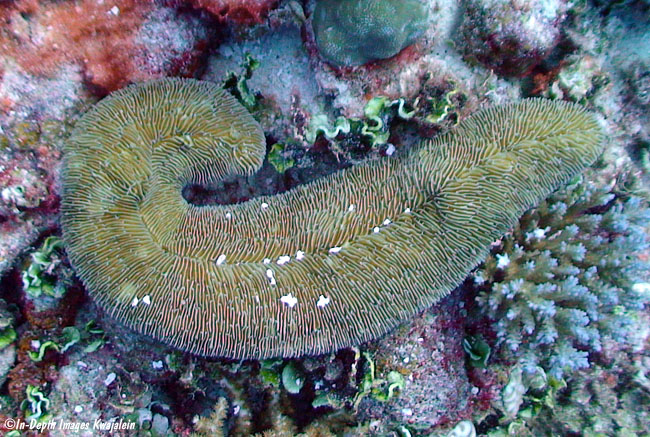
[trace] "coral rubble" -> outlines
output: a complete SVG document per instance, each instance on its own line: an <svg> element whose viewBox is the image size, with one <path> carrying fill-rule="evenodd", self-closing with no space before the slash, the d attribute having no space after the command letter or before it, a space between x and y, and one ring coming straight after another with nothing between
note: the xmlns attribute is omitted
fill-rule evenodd
<svg viewBox="0 0 650 437"><path fill-rule="evenodd" d="M29 122L7 124L0 135L0 142L4 143L0 151L0 236L0 273L6 272L29 245L36 241L41 233L56 227L59 200L55 174L58 168L60 152L57 146L63 139L66 129L65 125L56 121L45 121L41 123Z"/></svg>

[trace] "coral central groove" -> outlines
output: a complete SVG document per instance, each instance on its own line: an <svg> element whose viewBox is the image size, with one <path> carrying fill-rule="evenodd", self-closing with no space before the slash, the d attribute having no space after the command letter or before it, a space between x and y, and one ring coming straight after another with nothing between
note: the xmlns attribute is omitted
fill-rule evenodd
<svg viewBox="0 0 650 437"><path fill-rule="evenodd" d="M141 332L197 354L241 358L259 358L321 353L375 338L451 291L486 254L490 243L511 227L520 215L594 160L599 153L602 133L593 116L576 105L539 100L530 100L482 111L461 123L455 131L441 136L400 157L374 161L345 170L279 195L256 198L239 205L197 206L187 203L180 194L185 184L208 184L233 173L250 174L258 169L265 155L264 136L259 126L237 101L214 84L191 80L163 79L129 87L110 95L81 119L66 147L63 177L62 225L70 259L92 296L112 315Z"/></svg>

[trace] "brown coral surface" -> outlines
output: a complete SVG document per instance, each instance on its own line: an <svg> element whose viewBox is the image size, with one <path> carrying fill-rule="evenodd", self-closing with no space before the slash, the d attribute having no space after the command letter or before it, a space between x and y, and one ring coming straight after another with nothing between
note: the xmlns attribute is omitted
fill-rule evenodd
<svg viewBox="0 0 650 437"><path fill-rule="evenodd" d="M451 291L486 254L489 244L511 226L522 212L592 162L600 151L601 129L592 115L574 104L536 100L484 110L461 123L454 132L443 135L400 157L367 162L279 195L260 197L238 205L198 206L188 203L181 194L186 183L204 184L230 173L252 173L264 160L264 138L260 127L236 100L212 83L168 78L129 87L108 97L82 118L66 147L63 178L62 224L70 258L93 297L111 314L135 329L183 349L203 355L256 358L321 353L375 338Z"/></svg>

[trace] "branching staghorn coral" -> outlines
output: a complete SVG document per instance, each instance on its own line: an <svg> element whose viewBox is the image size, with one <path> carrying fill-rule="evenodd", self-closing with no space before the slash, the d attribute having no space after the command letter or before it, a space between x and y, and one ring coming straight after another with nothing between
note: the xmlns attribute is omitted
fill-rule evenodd
<svg viewBox="0 0 650 437"><path fill-rule="evenodd" d="M165 79L128 87L104 99L79 122L66 147L63 175L62 224L69 257L92 296L112 315L137 330L185 350L204 355L255 358L317 354L374 339L451 291L487 253L489 244L513 225L520 214L593 161L600 152L601 130L593 116L574 104L536 100L484 110L459 124L456 130L424 143L404 156L367 162L275 196L263 196L237 205L199 206L187 203L181 193L185 184L205 184L231 173L250 174L261 166L265 150L261 128L237 101L214 84L191 80Z"/></svg>
<svg viewBox="0 0 650 437"><path fill-rule="evenodd" d="M561 378L564 371L589 367L589 353L599 352L606 337L625 344L634 321L634 312L642 308L647 299L633 288L635 282L642 282L642 272L648 267L637 256L649 247L644 228L650 219L650 210L641 198L596 187L591 183L578 181L560 190L522 217L512 234L508 235L486 260L483 268L476 273L475 280L483 291L477 299L480 307L493 319L498 340L528 373L536 372L536 366L542 366L555 378Z"/></svg>

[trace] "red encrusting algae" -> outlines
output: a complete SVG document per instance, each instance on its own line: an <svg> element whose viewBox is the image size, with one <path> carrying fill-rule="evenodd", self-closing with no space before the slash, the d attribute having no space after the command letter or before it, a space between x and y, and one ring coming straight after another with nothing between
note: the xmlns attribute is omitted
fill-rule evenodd
<svg viewBox="0 0 650 437"><path fill-rule="evenodd" d="M203 9L205 10L220 20L232 22L236 24L245 25L261 24L271 10L278 4L278 0L189 0L194 7Z"/></svg>
<svg viewBox="0 0 650 437"><path fill-rule="evenodd" d="M164 40L150 47L140 39L142 29L159 8L150 0L114 0L103 2L92 0L82 0L62 2L39 2L33 0L15 2L0 6L0 51L8 54L28 73L44 76L53 76L61 65L72 64L81 65L86 83L100 96L121 88L130 83L176 74L191 76L198 67L198 60L202 58L207 46L206 41L198 33L191 36L187 49L180 53L170 50ZM158 64L150 65L141 61L149 58L162 60ZM171 40L177 36L165 34L162 39ZM155 52L161 50L169 52L160 54ZM188 26L196 27L192 21Z"/></svg>

